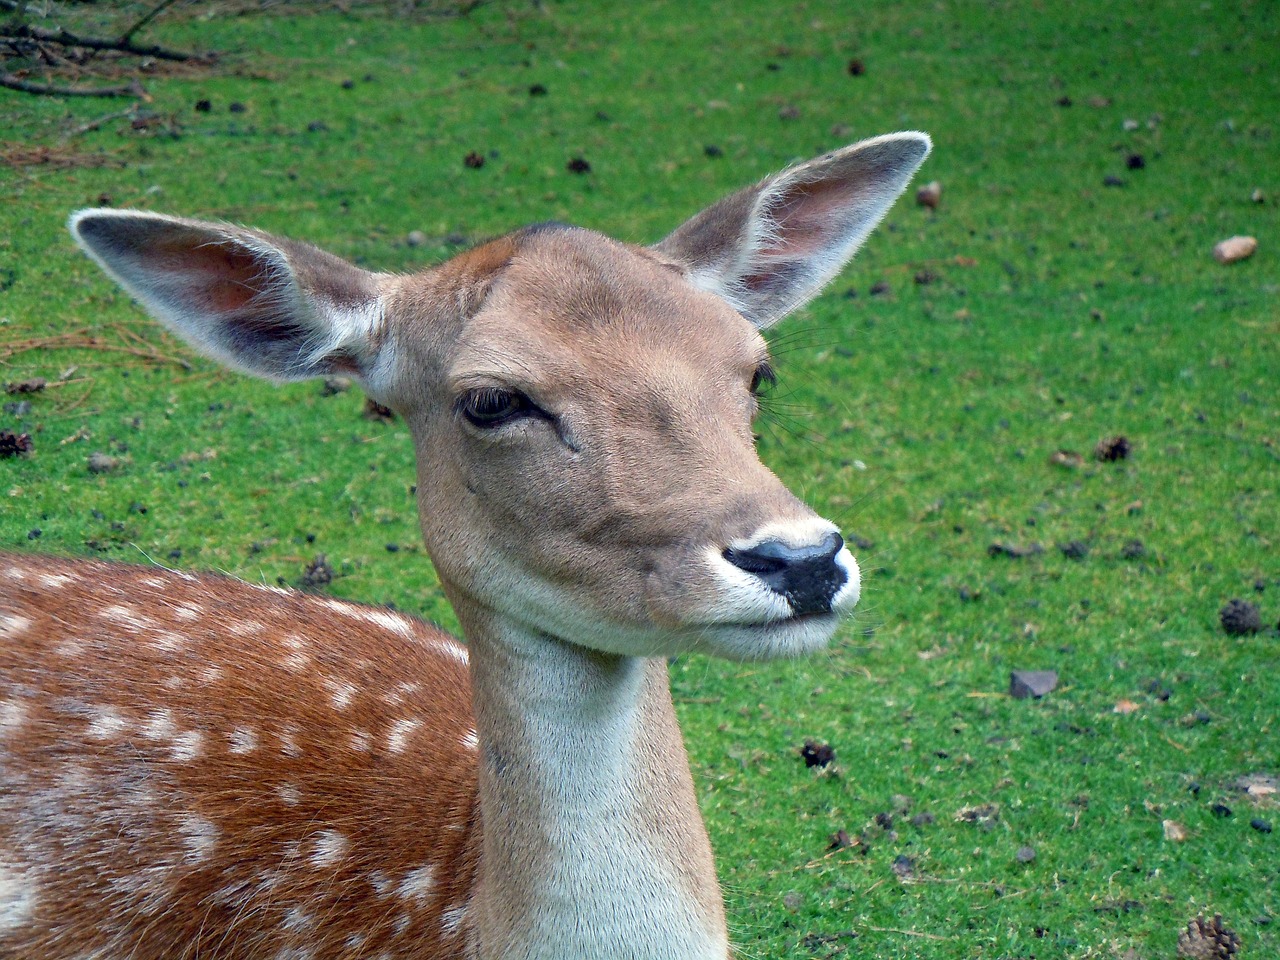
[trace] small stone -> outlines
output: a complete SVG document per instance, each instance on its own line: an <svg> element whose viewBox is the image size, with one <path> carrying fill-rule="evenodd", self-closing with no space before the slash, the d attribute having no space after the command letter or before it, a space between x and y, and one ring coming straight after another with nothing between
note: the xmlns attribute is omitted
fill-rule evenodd
<svg viewBox="0 0 1280 960"><path fill-rule="evenodd" d="M1133 153L1126 156L1126 167L1131 170L1140 170L1146 168L1145 159L1141 154Z"/></svg>
<svg viewBox="0 0 1280 960"><path fill-rule="evenodd" d="M784 907L792 912L798 911L803 905L803 898L801 894L795 891L791 891L784 895L782 899Z"/></svg>
<svg viewBox="0 0 1280 960"><path fill-rule="evenodd" d="M570 172L576 174L585 174L590 172L592 168L589 162L584 158L580 156L570 159L566 165L566 169Z"/></svg>
<svg viewBox="0 0 1280 960"><path fill-rule="evenodd" d="M1077 452L1064 449L1059 449L1050 455L1049 461L1051 465L1070 469L1074 469L1083 465L1084 461L1083 456Z"/></svg>
<svg viewBox="0 0 1280 960"><path fill-rule="evenodd" d="M546 96L548 93L548 88L544 85L540 83L535 83L528 88L528 95L531 97Z"/></svg>
<svg viewBox="0 0 1280 960"><path fill-rule="evenodd" d="M1127 132L1133 132L1138 130L1142 127L1138 120L1130 118L1125 118L1122 123L1122 129Z"/></svg>
<svg viewBox="0 0 1280 960"><path fill-rule="evenodd" d="M904 854L899 854L894 860L891 866L894 873L901 879L909 879L915 876L914 862L911 857Z"/></svg>
<svg viewBox="0 0 1280 960"><path fill-rule="evenodd" d="M478 152L473 150L464 157L464 166L469 169L479 169L483 167L485 163L485 159L483 155Z"/></svg>
<svg viewBox="0 0 1280 960"><path fill-rule="evenodd" d="M1218 802L1210 805L1210 811L1215 817L1222 818L1230 818L1233 814L1232 808L1222 803Z"/></svg>
<svg viewBox="0 0 1280 960"><path fill-rule="evenodd" d="M855 58L848 61L846 68L848 74L852 76L861 76L865 74L866 68L863 59Z"/></svg>
<svg viewBox="0 0 1280 960"><path fill-rule="evenodd" d="M415 230L409 232L406 236L406 244L411 247L418 247L424 245L427 241L427 235L421 230Z"/></svg>
<svg viewBox="0 0 1280 960"><path fill-rule="evenodd" d="M1140 559L1146 556L1147 551L1144 543L1140 540L1135 539L1127 541L1122 547L1121 552L1121 557L1125 559Z"/></svg>
<svg viewBox="0 0 1280 960"><path fill-rule="evenodd" d="M723 152L722 148L714 144L707 144L704 148L704 155L710 158L717 158L723 156Z"/></svg>
<svg viewBox="0 0 1280 960"><path fill-rule="evenodd" d="M194 108L197 112L207 113L212 110L211 100L202 98L196 101Z"/></svg>
<svg viewBox="0 0 1280 960"><path fill-rule="evenodd" d="M1122 188L1126 185L1125 182L1121 177L1113 175L1108 175L1104 177L1103 184L1105 187L1114 188Z"/></svg>
<svg viewBox="0 0 1280 960"><path fill-rule="evenodd" d="M1221 264L1229 264L1241 261L1250 257L1255 253L1258 247L1258 241L1253 236L1235 236L1217 243L1213 249L1213 256Z"/></svg>
<svg viewBox="0 0 1280 960"><path fill-rule="evenodd" d="M111 472L119 468L120 462L118 458L102 452L94 452L87 459L87 467L90 472L94 474L101 474Z"/></svg>
<svg viewBox="0 0 1280 960"><path fill-rule="evenodd" d="M912 825L918 828L921 828L932 825L935 821L935 816L930 812L924 811L914 815L911 819Z"/></svg>
<svg viewBox="0 0 1280 960"><path fill-rule="evenodd" d="M1044 696L1056 688L1058 681L1058 675L1056 671L1041 671L1015 670L1010 673L1010 696L1016 699L1038 698Z"/></svg>
<svg viewBox="0 0 1280 960"><path fill-rule="evenodd" d="M942 190L940 182L935 180L928 183L922 186L917 190L916 197L917 204L921 206L936 210L940 203L941 193Z"/></svg>
<svg viewBox="0 0 1280 960"><path fill-rule="evenodd" d="M349 90L354 89L355 85L354 80L350 79L346 79L341 82L341 87L345 90Z"/></svg>
<svg viewBox="0 0 1280 960"><path fill-rule="evenodd" d="M1189 836L1188 832L1184 826L1176 821L1167 819L1162 821L1163 834L1165 839L1172 842L1184 842Z"/></svg>
<svg viewBox="0 0 1280 960"><path fill-rule="evenodd" d="M239 114L246 112L246 105L240 102L231 102L228 108L230 113Z"/></svg>
<svg viewBox="0 0 1280 960"><path fill-rule="evenodd" d="M1032 862L1036 859L1036 852L1034 848L1030 846L1021 846L1015 853L1015 858L1018 863L1024 864L1028 864Z"/></svg>
<svg viewBox="0 0 1280 960"><path fill-rule="evenodd" d="M1270 834L1273 830L1273 826L1270 821L1260 818L1255 818L1250 821L1250 827L1259 832L1266 834Z"/></svg>
<svg viewBox="0 0 1280 960"><path fill-rule="evenodd" d="M1244 635L1258 632L1262 627L1261 615L1259 609L1256 605L1240 599L1233 599L1221 608L1219 616L1221 624L1225 632L1230 635Z"/></svg>
<svg viewBox="0 0 1280 960"><path fill-rule="evenodd" d="M1266 202L1266 195L1259 187L1251 192L1250 197L1251 202L1258 204L1262 204Z"/></svg>

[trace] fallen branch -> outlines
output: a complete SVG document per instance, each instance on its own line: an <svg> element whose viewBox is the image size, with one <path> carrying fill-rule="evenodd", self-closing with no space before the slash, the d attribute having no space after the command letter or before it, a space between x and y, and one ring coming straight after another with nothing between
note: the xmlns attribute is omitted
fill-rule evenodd
<svg viewBox="0 0 1280 960"><path fill-rule="evenodd" d="M85 97L115 97L124 96L143 97L146 93L136 79L125 85L110 87L94 88L67 87L48 84L35 83L21 79L11 74L0 74L0 86L18 91L42 95Z"/></svg>
<svg viewBox="0 0 1280 960"><path fill-rule="evenodd" d="M123 353L157 364L172 364L188 371L193 369L192 363L184 358L164 354L135 334L132 338L135 343L140 342L145 346L139 347L122 344L102 342L99 338L88 333L87 328L51 336L34 338L0 345L0 363L5 363L18 354L37 350L78 349ZM123 328L111 327L117 334L124 335Z"/></svg>
<svg viewBox="0 0 1280 960"><path fill-rule="evenodd" d="M112 39L79 36L61 27L55 31L20 23L9 35L0 39L5 40L17 40L28 39L56 44L65 47L79 47L90 50L121 52L137 56L181 62L199 61L207 62L215 57L211 54L196 54L172 50L158 45L144 45L135 43L131 38L131 34L136 31L136 25L123 37ZM163 9L169 3L162 3L159 9Z"/></svg>

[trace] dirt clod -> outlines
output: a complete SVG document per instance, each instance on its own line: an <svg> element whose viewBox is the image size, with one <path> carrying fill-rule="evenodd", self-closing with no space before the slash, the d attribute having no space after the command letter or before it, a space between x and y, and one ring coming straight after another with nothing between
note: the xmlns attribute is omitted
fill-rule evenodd
<svg viewBox="0 0 1280 960"><path fill-rule="evenodd" d="M464 158L464 166L469 169L479 169L483 167L485 163L485 157L480 153L473 150L468 153Z"/></svg>
<svg viewBox="0 0 1280 960"><path fill-rule="evenodd" d="M1211 921L1207 921L1201 916L1187 924L1186 929L1179 933L1177 944L1177 956L1186 960L1228 960L1238 954L1241 944L1240 937L1224 925L1221 915L1215 915Z"/></svg>
<svg viewBox="0 0 1280 960"><path fill-rule="evenodd" d="M833 761L835 756L833 748L828 744L807 740L798 752L808 767L826 767Z"/></svg>
<svg viewBox="0 0 1280 960"><path fill-rule="evenodd" d="M47 380L40 377L36 377L25 380L6 383L4 388L6 393L10 395L22 395L38 393L44 390L47 385Z"/></svg>
<svg viewBox="0 0 1280 960"><path fill-rule="evenodd" d="M87 459L87 467L90 473L97 474L104 474L114 471L120 467L120 459L102 452L94 452Z"/></svg>
<svg viewBox="0 0 1280 960"><path fill-rule="evenodd" d="M829 851L844 849L854 846L854 842L845 829L840 829L829 837L829 841L827 849Z"/></svg>
<svg viewBox="0 0 1280 960"><path fill-rule="evenodd" d="M852 76L861 76L865 74L866 70L865 64L863 60L859 58L852 58L848 63L846 67L847 73Z"/></svg>
<svg viewBox="0 0 1280 960"><path fill-rule="evenodd" d="M1065 543L1059 544L1058 549L1066 558L1079 561L1087 558L1089 551L1089 547L1087 543L1078 540L1074 540Z"/></svg>
<svg viewBox="0 0 1280 960"><path fill-rule="evenodd" d="M1112 462L1127 459L1132 451L1132 445L1128 438L1122 435L1117 435L1099 440L1094 449L1094 457L1101 462Z"/></svg>
<svg viewBox="0 0 1280 960"><path fill-rule="evenodd" d="M1043 553L1043 547L1038 543L1023 545L1011 543L997 542L991 544L987 550L988 555L992 557L1004 556L1016 559L1021 559Z"/></svg>
<svg viewBox="0 0 1280 960"><path fill-rule="evenodd" d="M1146 165L1143 155L1136 153L1126 156L1126 167L1131 170L1137 170L1144 169Z"/></svg>
<svg viewBox="0 0 1280 960"><path fill-rule="evenodd" d="M1257 831L1265 834L1269 834L1273 832L1273 826L1270 821L1260 818L1255 818L1250 821L1250 826Z"/></svg>
<svg viewBox="0 0 1280 960"><path fill-rule="evenodd" d="M590 164L585 158L579 156L570 159L566 165L566 169L570 172L576 174L585 174L590 172L592 168Z"/></svg>
<svg viewBox="0 0 1280 960"><path fill-rule="evenodd" d="M1219 615L1221 624L1225 632L1230 635L1244 635L1258 632L1262 627L1261 615L1259 609L1256 605L1240 599L1233 599L1221 608Z"/></svg>
<svg viewBox="0 0 1280 960"><path fill-rule="evenodd" d="M304 589L314 589L325 586L332 582L334 575L333 567L327 562L326 554L318 554L310 564L305 568L301 580L301 584Z"/></svg>
<svg viewBox="0 0 1280 960"><path fill-rule="evenodd" d="M391 409L380 404L371 397L366 397L362 415L365 419L377 422L390 423L395 420L396 415Z"/></svg>
<svg viewBox="0 0 1280 960"><path fill-rule="evenodd" d="M16 433L7 429L0 429L0 458L14 457L28 454L32 451L34 446L30 436L25 433Z"/></svg>
<svg viewBox="0 0 1280 960"><path fill-rule="evenodd" d="M548 89L544 84L536 83L529 87L528 93L530 97L545 96L548 94Z"/></svg>

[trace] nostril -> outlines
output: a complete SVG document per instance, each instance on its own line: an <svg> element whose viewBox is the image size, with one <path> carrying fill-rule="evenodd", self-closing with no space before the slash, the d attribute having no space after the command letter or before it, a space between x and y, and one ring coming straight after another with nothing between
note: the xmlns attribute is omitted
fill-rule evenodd
<svg viewBox="0 0 1280 960"><path fill-rule="evenodd" d="M796 613L829 612L835 595L848 579L845 571L835 559L845 544L839 533L831 532L818 543L795 547L775 538L744 548L727 547L722 554L726 561L761 580L771 589L787 598Z"/></svg>

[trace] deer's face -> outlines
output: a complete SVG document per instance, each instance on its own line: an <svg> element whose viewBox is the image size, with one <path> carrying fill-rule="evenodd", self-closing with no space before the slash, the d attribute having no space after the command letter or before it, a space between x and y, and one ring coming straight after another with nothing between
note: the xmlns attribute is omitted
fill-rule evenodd
<svg viewBox="0 0 1280 960"><path fill-rule="evenodd" d="M427 546L449 591L570 642L619 653L661 655L696 649L740 659L796 654L823 643L859 596L858 567L832 527L799 502L759 460L752 439L759 389L771 379L766 344L754 327L718 297L696 289L676 265L585 231L551 227L528 236L494 277L481 303L449 344L431 343L438 356L416 359L412 345L396 349L417 369L439 370L439 385L416 407L405 403L418 447L420 505Z"/></svg>

